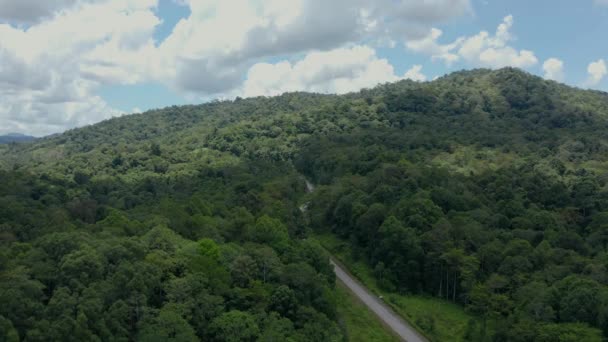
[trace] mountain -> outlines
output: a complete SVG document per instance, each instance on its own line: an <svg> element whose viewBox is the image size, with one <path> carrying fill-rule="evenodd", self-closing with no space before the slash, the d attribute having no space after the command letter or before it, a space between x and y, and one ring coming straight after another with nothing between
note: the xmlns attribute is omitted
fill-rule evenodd
<svg viewBox="0 0 608 342"><path fill-rule="evenodd" d="M330 237L336 252L355 262L362 281L369 281L432 340L556 341L574 338L597 342L608 335L608 157L608 93L571 88L512 68L455 72L431 82L402 81L340 96L297 93L160 109L113 119L25 144L0 145L0 261L0 325L23 337L63 340L77 330L81 339L141 339L179 335L187 340L334 340L343 338L351 329L342 317L333 273L318 239ZM307 193L306 179L317 185L313 193Z"/></svg>
<svg viewBox="0 0 608 342"><path fill-rule="evenodd" d="M11 133L4 135L0 135L0 144L5 144L15 142L27 142L32 141L36 139L35 137L21 134L17 133Z"/></svg>

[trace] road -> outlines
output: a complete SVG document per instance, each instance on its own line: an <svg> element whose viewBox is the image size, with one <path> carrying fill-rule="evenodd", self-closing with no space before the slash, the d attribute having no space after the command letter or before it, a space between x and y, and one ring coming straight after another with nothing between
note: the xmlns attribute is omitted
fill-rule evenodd
<svg viewBox="0 0 608 342"><path fill-rule="evenodd" d="M403 340L409 342L427 342L427 340L423 337L380 299L370 292L359 282L350 275L345 269L332 259L329 261L333 265L337 278L366 306L388 327L399 337ZM307 193L314 193L315 187L312 183L305 179ZM308 208L308 203L301 205L300 209L304 214Z"/></svg>
<svg viewBox="0 0 608 342"><path fill-rule="evenodd" d="M360 282L355 279L344 269L331 258L330 262L334 267L337 278L357 297L387 326L398 336L403 340L409 342L426 342L427 340L423 337L413 328L377 297L366 289Z"/></svg>
<svg viewBox="0 0 608 342"><path fill-rule="evenodd" d="M306 187L308 193L312 193L315 189L315 187L312 183L305 179Z"/></svg>

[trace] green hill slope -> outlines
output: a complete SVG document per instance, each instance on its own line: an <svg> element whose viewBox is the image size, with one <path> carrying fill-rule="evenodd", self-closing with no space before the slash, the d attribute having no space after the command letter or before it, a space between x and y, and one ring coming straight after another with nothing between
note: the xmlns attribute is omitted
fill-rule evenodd
<svg viewBox="0 0 608 342"><path fill-rule="evenodd" d="M477 340L566 341L577 336L593 340L608 335L608 279L606 247L608 243L608 94L566 87L514 69L461 71L427 83L403 81L341 96L298 93L161 109L113 119L22 145L0 145L0 303L0 329L30 340L146 339L153 331L187 340L223 340L227 336L251 340L339 340L344 334L337 323L333 275L321 247L307 238L311 231L333 234L347 242L353 257L372 268L378 284L385 291L438 297L464 307L470 315L479 317L460 338ZM306 195L302 174L320 185L315 193ZM298 207L310 199L309 211L303 216Z"/></svg>

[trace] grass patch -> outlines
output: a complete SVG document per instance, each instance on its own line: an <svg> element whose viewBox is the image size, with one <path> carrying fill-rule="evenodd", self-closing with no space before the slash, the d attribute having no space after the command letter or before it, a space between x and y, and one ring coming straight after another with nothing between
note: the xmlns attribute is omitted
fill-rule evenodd
<svg viewBox="0 0 608 342"><path fill-rule="evenodd" d="M470 319L477 320L477 318L466 313L462 307L456 304L436 298L417 295L403 295L382 290L378 286L372 272L371 268L363 262L353 260L348 243L341 240L332 235L316 235L317 240L348 268L351 273L367 286L369 290L378 295L382 295L394 310L433 341L440 342L464 341L464 337L467 325Z"/></svg>
<svg viewBox="0 0 608 342"><path fill-rule="evenodd" d="M496 170L505 166L518 162L518 156L514 153L506 153L497 149L483 148L475 148L468 146L461 146L451 153L446 152L440 153L432 159L431 163L437 166L444 167L456 172L466 175L473 173L476 174L486 171Z"/></svg>
<svg viewBox="0 0 608 342"><path fill-rule="evenodd" d="M366 307L346 288L341 283L337 282L336 290L336 294L338 302L338 314L346 329L348 336L348 341L353 342L395 342L399 341L378 319L370 310Z"/></svg>

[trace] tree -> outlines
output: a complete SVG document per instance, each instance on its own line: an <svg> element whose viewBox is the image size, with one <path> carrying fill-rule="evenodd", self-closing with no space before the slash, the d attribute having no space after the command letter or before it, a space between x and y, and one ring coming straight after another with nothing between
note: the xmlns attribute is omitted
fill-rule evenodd
<svg viewBox="0 0 608 342"><path fill-rule="evenodd" d="M279 285L273 292L270 299L270 303L269 308L285 317L292 318L295 316L296 311L298 307L298 303L295 294L295 292L288 287L284 285Z"/></svg>
<svg viewBox="0 0 608 342"><path fill-rule="evenodd" d="M162 153L160 146L158 143L152 143L150 146L150 152L151 154L156 156L160 156Z"/></svg>
<svg viewBox="0 0 608 342"><path fill-rule="evenodd" d="M233 280L235 284L241 287L247 287L252 280L255 279L257 272L257 265L255 261L250 256L246 255L240 255L231 263L230 267L230 271Z"/></svg>
<svg viewBox="0 0 608 342"><path fill-rule="evenodd" d="M261 342L290 341L294 341L295 330L293 324L290 320L286 318L282 318L275 313L271 313L264 321L264 328L260 336L257 341Z"/></svg>
<svg viewBox="0 0 608 342"><path fill-rule="evenodd" d="M597 342L603 341L600 330L591 328L587 325L582 323L571 323L569 324L547 324L540 327L538 335L534 340L541 342L552 342L556 341L561 342L576 342L580 341Z"/></svg>
<svg viewBox="0 0 608 342"><path fill-rule="evenodd" d="M361 245L372 250L374 249L375 238L378 230L385 218L386 213L386 209L384 205L380 203L373 203L364 214L359 217L356 223L356 230L354 233Z"/></svg>
<svg viewBox="0 0 608 342"><path fill-rule="evenodd" d="M249 232L249 236L252 241L272 246L275 250L282 251L287 247L289 237L287 228L280 220L269 217L269 216L264 215L259 218Z"/></svg>
<svg viewBox="0 0 608 342"><path fill-rule="evenodd" d="M601 295L601 290L599 284L591 280L582 278L576 275L572 275L558 282L554 286L556 293L556 299L558 302L558 314L560 321L567 322L583 322L594 325L597 324L601 306L605 304L597 300L606 298Z"/></svg>
<svg viewBox="0 0 608 342"><path fill-rule="evenodd" d="M215 261L219 261L220 257L220 250L218 246L213 240L206 238L207 239L203 239L198 242L198 249L201 255L205 257Z"/></svg>
<svg viewBox="0 0 608 342"><path fill-rule="evenodd" d="M482 317L481 336L485 338L487 331L487 324L488 320L502 319L510 314L512 303L510 299L505 295L492 293L487 287L482 284L476 284L471 290L469 294L469 302L467 306L467 309L476 314Z"/></svg>
<svg viewBox="0 0 608 342"><path fill-rule="evenodd" d="M100 254L93 249L88 249L84 250L80 250L69 254L64 257L60 265L63 276L67 279L76 279L85 285L93 281L100 279L103 275L105 266L107 263Z"/></svg>
<svg viewBox="0 0 608 342"><path fill-rule="evenodd" d="M266 247L259 247L251 250L249 253L255 262L258 267L258 274L256 278L260 279L264 282L275 280L279 277L282 264L276 252L272 248Z"/></svg>
<svg viewBox="0 0 608 342"><path fill-rule="evenodd" d="M177 308L182 316L186 318L199 337L203 338L207 332L211 320L224 312L224 298L210 293L209 284L209 280L203 274L198 273L188 274L183 277L173 279L163 285L166 293L166 299Z"/></svg>
<svg viewBox="0 0 608 342"><path fill-rule="evenodd" d="M2 316L0 316L0 339L1 341L10 342L19 342L20 340L19 335L17 331L14 327L11 321Z"/></svg>
<svg viewBox="0 0 608 342"><path fill-rule="evenodd" d="M167 307L161 309L157 316L146 320L142 325L138 338L140 341L160 341L190 342L199 341L195 333L193 328L189 325L187 321L171 308Z"/></svg>
<svg viewBox="0 0 608 342"><path fill-rule="evenodd" d="M234 342L253 341L259 336L260 331L254 317L249 313L236 310L232 310L221 315L212 321L210 327L210 333L213 340L218 341Z"/></svg>
<svg viewBox="0 0 608 342"><path fill-rule="evenodd" d="M521 287L517 292L514 297L516 300L517 305L520 312L536 321L547 322L552 322L556 317L555 311L551 305L551 292L549 287L543 282L534 281Z"/></svg>
<svg viewBox="0 0 608 342"><path fill-rule="evenodd" d="M421 231L425 231L431 229L432 225L443 216L443 212L430 198L427 192L421 192L410 198L403 198L393 209L392 214L397 218L405 222L410 226Z"/></svg>
<svg viewBox="0 0 608 342"><path fill-rule="evenodd" d="M387 278L388 281L407 290L416 291L420 290L420 279L422 251L418 237L413 229L404 227L398 219L393 216L389 216L380 227L378 231L378 246L374 252L373 260L382 261L390 271L393 279Z"/></svg>

